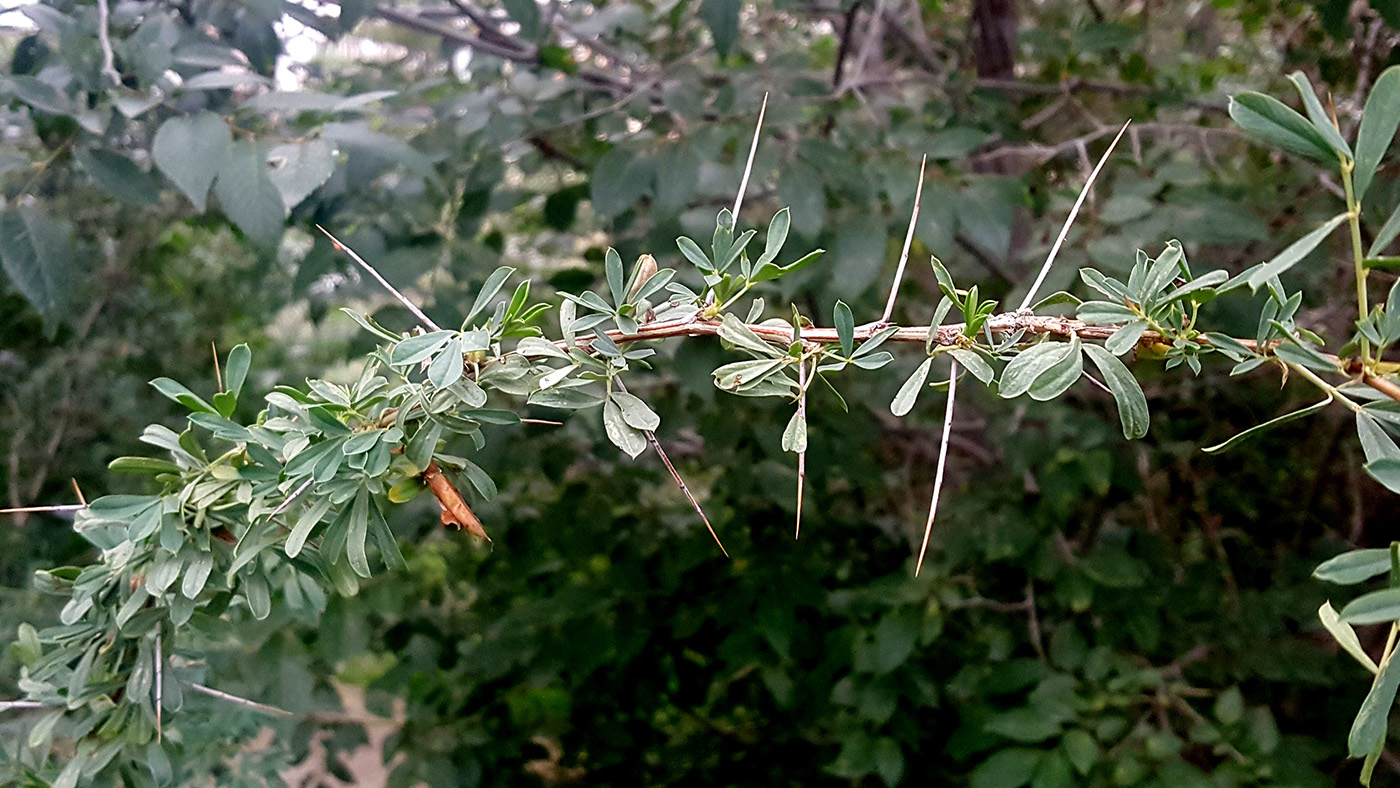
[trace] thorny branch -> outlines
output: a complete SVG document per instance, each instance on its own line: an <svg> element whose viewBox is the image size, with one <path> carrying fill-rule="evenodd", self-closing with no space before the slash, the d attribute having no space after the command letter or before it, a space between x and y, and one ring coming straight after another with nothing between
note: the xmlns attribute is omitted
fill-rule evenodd
<svg viewBox="0 0 1400 788"><path fill-rule="evenodd" d="M1082 340L1106 340L1122 326L1112 325L1091 325L1072 318L1032 314L1028 309L992 315L986 322L985 327L994 337L1021 332L1028 336L1077 336ZM719 321L690 318L642 325L636 334L626 334L616 329L603 332L618 344L676 337L718 336L721 325ZM940 326L936 328L900 326L888 337L887 342L927 343L932 333L934 345L955 346L966 342L961 323ZM786 348L794 341L792 327L774 324L746 324L749 330L775 346ZM1387 378L1367 373L1358 377L1359 381L1400 403L1400 384ZM804 328L800 336L804 342L826 345L840 344L839 336L835 328ZM891 327L878 322L855 327L854 337L858 342L868 339L880 330ZM1171 339L1147 330L1139 341L1138 347L1148 347ZM576 342L579 349L590 350L592 335L579 337ZM1236 339L1246 347L1257 350L1259 345L1253 339ZM1323 353L1323 357L1343 368L1342 362L1337 356ZM1211 344L1205 337L1197 337L1196 341L1203 345Z"/></svg>

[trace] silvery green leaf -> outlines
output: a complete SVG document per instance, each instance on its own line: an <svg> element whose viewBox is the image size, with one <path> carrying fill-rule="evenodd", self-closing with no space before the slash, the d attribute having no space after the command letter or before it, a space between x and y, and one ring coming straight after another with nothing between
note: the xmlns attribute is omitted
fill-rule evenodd
<svg viewBox="0 0 1400 788"><path fill-rule="evenodd" d="M1137 345L1148 326L1147 322L1143 320L1135 320L1124 325L1104 342L1104 347L1115 356L1120 356L1127 352Z"/></svg>
<svg viewBox="0 0 1400 788"><path fill-rule="evenodd" d="M1324 602L1318 612L1320 621L1342 648L1360 663L1374 674L1380 669L1361 645L1355 632L1350 624L1342 621L1329 602Z"/></svg>
<svg viewBox="0 0 1400 788"><path fill-rule="evenodd" d="M551 357L569 361L568 353L554 343L538 337L527 337L520 340L516 347L516 352L528 358L543 357Z"/></svg>
<svg viewBox="0 0 1400 788"><path fill-rule="evenodd" d="M1082 348L1098 369L1116 402L1125 437L1133 440L1146 434L1149 424L1148 406L1141 387L1124 364L1110 352L1096 345L1086 344Z"/></svg>
<svg viewBox="0 0 1400 788"><path fill-rule="evenodd" d="M784 355L783 351L765 341L731 314L725 313L721 319L721 325L718 332L720 338L742 349L758 355L780 358Z"/></svg>
<svg viewBox="0 0 1400 788"><path fill-rule="evenodd" d="M803 411L799 410L793 414L784 431L782 438L782 449L789 452L800 453L807 451L807 424Z"/></svg>
<svg viewBox="0 0 1400 788"><path fill-rule="evenodd" d="M366 546L368 534L369 500L367 488L361 487L356 494L350 510L345 538L346 555L351 569L360 577L369 578L370 574Z"/></svg>
<svg viewBox="0 0 1400 788"><path fill-rule="evenodd" d="M785 363L783 358L769 360L761 359L735 362L721 366L712 373L717 387L723 390L734 392L743 387L752 385L780 369Z"/></svg>
<svg viewBox="0 0 1400 788"><path fill-rule="evenodd" d="M464 368L463 353L459 342L454 340L447 343L430 364L427 371L428 379L439 389L445 389L456 383L462 376Z"/></svg>
<svg viewBox="0 0 1400 788"><path fill-rule="evenodd" d="M659 416L646 405L641 399L627 392L614 392L611 399L619 407L626 423L635 428L650 431L654 431L660 424Z"/></svg>
<svg viewBox="0 0 1400 788"><path fill-rule="evenodd" d="M1002 398L1014 398L1027 392L1038 377L1053 366L1063 360L1069 355L1071 348L1069 343L1061 342L1043 342L1022 351L1010 361L1002 374L999 392Z"/></svg>
<svg viewBox="0 0 1400 788"><path fill-rule="evenodd" d="M1382 459L1400 459L1400 449L1378 420L1367 411L1363 410L1356 413L1356 417L1358 433L1367 464Z"/></svg>
<svg viewBox="0 0 1400 788"><path fill-rule="evenodd" d="M1390 549L1380 548L1353 550L1337 555L1318 566L1313 573L1313 578L1340 585L1351 585L1361 583L1391 570Z"/></svg>
<svg viewBox="0 0 1400 788"><path fill-rule="evenodd" d="M559 311L561 330L566 347L574 347L576 343L575 331L573 327L576 319L576 305L572 300L565 299L560 302Z"/></svg>
<svg viewBox="0 0 1400 788"><path fill-rule="evenodd" d="M1032 399L1039 401L1046 401L1057 397L1077 381L1083 375L1083 356L1077 335L1072 335L1069 344L1069 348L1064 357L1038 375L1029 387L1028 392Z"/></svg>
<svg viewBox="0 0 1400 788"><path fill-rule="evenodd" d="M983 384L988 384L995 378L995 372L988 362L977 351L965 348L958 348L948 351L958 362L964 368Z"/></svg>
<svg viewBox="0 0 1400 788"><path fill-rule="evenodd" d="M620 408L614 401L608 400L604 406L604 421L605 431L610 440L632 458L636 457L645 450L647 443L645 435L642 431L627 424Z"/></svg>
<svg viewBox="0 0 1400 788"><path fill-rule="evenodd" d="M854 321L852 312L849 306L842 301L838 300L834 309L834 323L838 336L843 356L849 358L853 352L854 336Z"/></svg>
<svg viewBox="0 0 1400 788"><path fill-rule="evenodd" d="M396 366L403 366L419 363L431 357L454 336L455 332L441 330L407 338L397 344L390 353L390 364Z"/></svg>
<svg viewBox="0 0 1400 788"><path fill-rule="evenodd" d="M503 266L496 269L486 280L462 323L464 329L471 324L472 319L488 306L490 302L499 292L511 274L516 270L512 267Z"/></svg>
<svg viewBox="0 0 1400 788"><path fill-rule="evenodd" d="M902 417L911 411L931 369L933 358L928 356L904 382L891 403L891 411L893 415Z"/></svg>

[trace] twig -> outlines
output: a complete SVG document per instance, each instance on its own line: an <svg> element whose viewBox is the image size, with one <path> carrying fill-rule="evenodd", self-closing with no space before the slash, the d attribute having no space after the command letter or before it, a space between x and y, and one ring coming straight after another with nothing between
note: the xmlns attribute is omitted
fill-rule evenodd
<svg viewBox="0 0 1400 788"><path fill-rule="evenodd" d="M946 403L942 437L940 446L933 493L929 513L917 562L915 576L919 574L925 555L936 514L946 467L947 448L949 444L954 411L956 384L958 367L955 360L951 362L948 395Z"/></svg>
<svg viewBox="0 0 1400 788"><path fill-rule="evenodd" d="M1019 308L1023 310L1028 308L1033 302L1035 294L1044 281L1083 203L1098 175L1131 122L1129 120L1119 131L1089 176L1084 186L1081 190L1050 252L1037 277L1025 296Z"/></svg>
<svg viewBox="0 0 1400 788"><path fill-rule="evenodd" d="M293 717L299 716L290 711L272 706L260 703L197 683L193 683L188 686L197 692L247 708L280 717Z"/></svg>
<svg viewBox="0 0 1400 788"><path fill-rule="evenodd" d="M16 710L28 710L46 708L45 704L35 701L0 701L0 712Z"/></svg>
<svg viewBox="0 0 1400 788"><path fill-rule="evenodd" d="M732 227L737 228L740 209L742 202L750 177L759 141L769 95L765 93L761 106L745 168L731 214L733 222Z"/></svg>
<svg viewBox="0 0 1400 788"><path fill-rule="evenodd" d="M1020 332L1028 335L1077 336L1082 340L1106 340L1122 327L1117 325L1092 325L1067 317L1029 314L1023 311L996 314L988 318L984 328L994 336ZM720 321L704 320L692 316L677 321L642 325L635 334L625 334L616 328L603 333L618 344L683 336L717 336L721 325ZM785 349L794 341L791 326L769 324L746 324L746 328L766 341ZM896 326L887 342L922 343L930 342L930 328L923 326ZM955 345L964 340L964 323L940 325L933 330L932 342L945 346ZM801 335L803 340L824 345L835 345L841 341L835 328L804 328ZM1400 402L1400 385L1375 375L1364 375L1361 381ZM854 327L854 340L863 341L888 326L871 323ZM1161 334L1146 330L1139 341L1139 346L1149 346L1164 340ZM577 337L575 346L585 350L590 348L592 335ZM1258 351L1258 343L1254 339L1236 338L1240 345ZM1341 366L1341 360L1333 354L1319 353L1321 357ZM1204 345L1211 344L1205 337L1196 337L1195 342Z"/></svg>
<svg viewBox="0 0 1400 788"><path fill-rule="evenodd" d="M410 300L395 288L368 263L349 247L344 244L318 223L316 227L332 241L336 250L344 252L368 272L382 286L387 290L425 326L435 331L443 330L424 313Z"/></svg>
<svg viewBox="0 0 1400 788"><path fill-rule="evenodd" d="M113 48L110 40L109 23L110 12L107 0L97 0L98 14L98 41L102 56L101 73L112 82L113 86L122 86L122 79L120 73L115 69Z"/></svg>
<svg viewBox="0 0 1400 788"><path fill-rule="evenodd" d="M216 374L216 382L218 391L223 392L224 388L220 366L218 356L216 343L211 341L211 353Z"/></svg>
<svg viewBox="0 0 1400 788"><path fill-rule="evenodd" d="M477 51L506 60L534 66L539 66L538 50L522 49L511 46L506 46L436 23L425 18L388 7L380 6L373 9L373 13L386 21L403 27L443 38L456 43L470 47ZM578 79L614 94L626 93L632 86L626 81L612 76L594 68L580 68L575 75Z"/></svg>
<svg viewBox="0 0 1400 788"><path fill-rule="evenodd" d="M906 265L920 208L922 190L927 157L925 153L922 159L911 216L899 261L881 321L882 324L888 323L891 317L898 291Z"/></svg>

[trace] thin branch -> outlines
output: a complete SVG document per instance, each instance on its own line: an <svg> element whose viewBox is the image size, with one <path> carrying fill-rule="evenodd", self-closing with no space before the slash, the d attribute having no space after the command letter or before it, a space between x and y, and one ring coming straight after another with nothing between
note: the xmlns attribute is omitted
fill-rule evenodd
<svg viewBox="0 0 1400 788"><path fill-rule="evenodd" d="M958 366L955 360L950 365L949 387L944 416L943 433L940 446L933 493L929 513L917 562L915 576L919 574L925 555L936 514L946 467L947 448L949 444L955 404L955 396Z"/></svg>
<svg viewBox="0 0 1400 788"><path fill-rule="evenodd" d="M46 708L45 704L35 701L0 701L0 712L16 710L29 710Z"/></svg>
<svg viewBox="0 0 1400 788"><path fill-rule="evenodd" d="M1119 131L1089 176L1084 186L1081 190L1050 252L1037 277L1025 296L1019 308L1023 310L1028 308L1033 302L1035 294L1044 281L1083 203L1098 175L1132 121L1128 121Z"/></svg>
<svg viewBox="0 0 1400 788"><path fill-rule="evenodd" d="M224 386L219 362L216 343L211 341L211 353L213 360L214 367L216 375L216 382L218 391L222 393L224 390Z"/></svg>
<svg viewBox="0 0 1400 788"><path fill-rule="evenodd" d="M519 48L515 46L504 46L432 21L428 19L392 8L381 6L375 8L372 13L388 22L416 31L438 36L455 43L469 47L479 52L506 60L534 66L539 66L538 51L532 48ZM630 90L631 86L628 82L593 68L580 68L575 75L580 80L615 94L624 93Z"/></svg>
<svg viewBox="0 0 1400 788"><path fill-rule="evenodd" d="M292 717L299 716L291 711L260 703L197 683L193 683L188 686L196 691L214 698L225 701L253 710L280 717Z"/></svg>
<svg viewBox="0 0 1400 788"><path fill-rule="evenodd" d="M109 31L109 20L110 14L107 0L97 0L98 14L98 26L97 30L99 47L102 55L101 74L112 82L113 86L122 86L122 77L114 65L114 54Z"/></svg>
<svg viewBox="0 0 1400 788"><path fill-rule="evenodd" d="M442 329L424 313L410 300L394 287L369 264L352 249L344 244L318 223L316 227L332 241L336 250L344 252L363 268L382 286L388 291L425 326L435 331Z"/></svg>
<svg viewBox="0 0 1400 788"><path fill-rule="evenodd" d="M765 92L764 98L762 102L744 172L731 214L733 222L732 227L737 229L740 209L742 202L750 177L761 133L769 95Z"/></svg>
<svg viewBox="0 0 1400 788"><path fill-rule="evenodd" d="M920 209L921 199L927 157L925 153L922 159L911 216L898 265L883 314L881 323L888 323L891 317L897 294L907 262L916 224Z"/></svg>

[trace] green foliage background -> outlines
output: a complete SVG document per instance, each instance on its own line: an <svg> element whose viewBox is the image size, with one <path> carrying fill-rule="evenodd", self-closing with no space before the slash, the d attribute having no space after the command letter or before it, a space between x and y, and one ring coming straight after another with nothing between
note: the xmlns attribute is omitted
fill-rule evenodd
<svg viewBox="0 0 1400 788"><path fill-rule="evenodd" d="M0 489L9 505L72 501L71 478L88 494L141 491L139 480L107 475L112 457L137 453L144 424L179 420L146 381L164 375L213 393L210 347L253 346L253 391L314 376L352 382L374 341L334 307L352 306L399 330L412 320L312 229L328 226L446 325L460 321L477 287L498 264L516 265L543 291L598 286L607 245L676 265L675 236L700 236L737 187L758 104L769 93L768 119L740 225L759 225L791 205L795 241L829 250L824 259L763 292L771 317L793 302L818 315L843 298L862 321L876 317L892 275L922 153L932 165L897 321L926 325L937 297L928 254L1005 303L1034 276L1096 153L1125 118L1136 123L1072 235L1048 289L1072 286L1079 265L1125 273L1135 252L1180 237L1194 262L1235 272L1270 256L1334 211L1316 170L1249 145L1228 128L1223 96L1243 88L1280 91L1282 73L1301 67L1333 93L1344 120L1390 56L1394 20L1339 3L1073 4L1021 6L1014 73L978 77L967 3L467 5L486 25L440 9L222 2L113 5L110 26L120 87L104 75L95 6L53 1L23 11L39 30L6 30L2 238L9 288L0 299ZM629 462L608 443L594 412L494 434L474 458L501 486L493 502L472 501L495 545L441 530L429 499L395 514L409 569L377 577L318 617L279 605L265 622L230 618L193 643L184 678L296 712L288 721L194 695L168 723L175 781L257 785L303 755L317 729L338 752L363 742L362 726L327 724L315 713L340 707L331 682L363 687L374 710L407 701L394 785L538 785L527 765L560 746L558 779L621 785L959 784L982 788L1077 785L1315 785L1355 781L1341 744L1366 687L1315 622L1327 589L1307 579L1314 565L1346 547L1387 543L1395 504L1363 472L1345 413L1294 423L1219 458L1197 450L1314 397L1264 373L1227 383L1223 366L1194 377L1135 364L1154 411L1147 439L1124 442L1110 397L1084 385L1051 404L964 395L931 557L916 580L912 570L937 458L940 398L930 395L903 421L887 408L913 358L898 353L897 373L848 376L839 384L852 412L813 397L802 540L791 540L796 474L779 440L790 409L716 392L709 371L729 357L714 342L670 342L644 395L662 417L661 438L734 557L724 559L651 453ZM86 560L88 549L58 518L32 515L0 528L0 631L58 615L55 602L28 587L33 569ZM1299 319L1332 340L1351 332L1339 239L1288 274L1320 298ZM343 45L292 71L307 94L270 91L287 13ZM227 122L241 175L193 156L205 134L164 155L158 131L173 117ZM46 785L63 761L20 754L34 716L0 718L4 778ZM1217 302L1213 325L1249 333L1256 315ZM262 724L279 727L276 746L232 758ZM1378 217L1400 193L1385 167L1372 188ZM15 697L13 653L0 660L0 695ZM20 237L49 239L28 261L15 257ZM505 49L479 45L467 62L461 35Z"/></svg>

